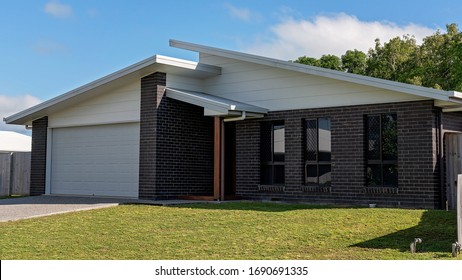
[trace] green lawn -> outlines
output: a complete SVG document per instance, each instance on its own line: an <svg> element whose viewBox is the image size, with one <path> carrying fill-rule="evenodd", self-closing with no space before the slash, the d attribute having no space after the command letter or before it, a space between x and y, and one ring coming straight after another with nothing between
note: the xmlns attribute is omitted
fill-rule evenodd
<svg viewBox="0 0 462 280"><path fill-rule="evenodd" d="M345 208L332 208L303 205L267 203L237 203L201 204L178 207L167 207L140 205L126 205L110 208L72 213L12 222L0 223L0 259L224 259L440 259L451 258L451 245L456 235L456 212L393 209ZM423 238L422 251L416 254L409 253L409 243L416 237Z"/></svg>

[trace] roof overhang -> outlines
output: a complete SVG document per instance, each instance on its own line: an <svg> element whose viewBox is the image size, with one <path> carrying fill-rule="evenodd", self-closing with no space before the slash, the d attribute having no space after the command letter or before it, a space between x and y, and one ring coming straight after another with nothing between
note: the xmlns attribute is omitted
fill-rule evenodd
<svg viewBox="0 0 462 280"><path fill-rule="evenodd" d="M267 109L252 105L216 96L200 92L170 88L166 88L166 95L167 97L198 106L203 107L205 116L210 116L233 117L237 115L241 115L244 111L247 118L255 118L262 117L269 112Z"/></svg>
<svg viewBox="0 0 462 280"><path fill-rule="evenodd" d="M131 81L134 81L155 72L162 72L201 79L214 76L221 74L221 68L216 66L207 65L195 62L158 55L149 58L132 65L75 89L13 115L5 118L4 121L8 124L14 124L25 125L30 124L34 120L63 109L77 103L123 85Z"/></svg>
<svg viewBox="0 0 462 280"><path fill-rule="evenodd" d="M462 107L457 106L457 110L453 106L458 105L462 99L462 93L454 91L447 91L430 88L397 82L376 78L323 68L286 61L245 53L211 47L192 43L175 40L170 40L170 46L205 54L212 55L268 66L297 72L329 78L353 83L363 85L409 94L427 99L433 99L437 101L447 102L451 106L451 110L456 110L462 111ZM446 108L442 107L444 111Z"/></svg>

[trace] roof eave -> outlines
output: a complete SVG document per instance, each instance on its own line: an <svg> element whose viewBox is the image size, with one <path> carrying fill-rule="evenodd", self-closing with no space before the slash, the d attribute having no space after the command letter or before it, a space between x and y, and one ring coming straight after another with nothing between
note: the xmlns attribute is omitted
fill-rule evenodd
<svg viewBox="0 0 462 280"><path fill-rule="evenodd" d="M453 92L446 91L408 84L360 75L307 65L286 61L245 53L221 49L192 43L175 40L170 40L170 46L187 50L239 60L282 69L304 73L353 83L380 88L434 99L441 100L448 100L448 97L453 96Z"/></svg>
<svg viewBox="0 0 462 280"><path fill-rule="evenodd" d="M208 65L190 61L158 55L155 55L132 65L96 80L63 94L10 116L4 118L4 121L8 124L15 124L22 125L42 117L46 115L48 109L52 107L72 99L78 96L91 91L101 86L110 84L119 79L132 75L140 78L156 71L154 67L157 65L173 68L183 69L191 72L198 73L202 76L213 76L221 74L221 68L216 66Z"/></svg>

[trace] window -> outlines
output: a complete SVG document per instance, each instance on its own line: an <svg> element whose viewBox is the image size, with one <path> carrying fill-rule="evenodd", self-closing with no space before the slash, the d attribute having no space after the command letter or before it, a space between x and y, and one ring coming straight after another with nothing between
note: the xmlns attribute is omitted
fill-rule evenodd
<svg viewBox="0 0 462 280"><path fill-rule="evenodd" d="M283 185L285 182L285 172L284 168L285 154L285 128L283 122L276 122L272 123L262 123L261 132L261 184L266 185Z"/></svg>
<svg viewBox="0 0 462 280"><path fill-rule="evenodd" d="M397 116L394 112L389 114L373 115L368 115L366 122L367 167L366 174L367 186L376 187L397 187L398 183L397 158L398 158L397 131Z"/></svg>
<svg viewBox="0 0 462 280"><path fill-rule="evenodd" d="M309 119L305 121L305 185L310 186L318 186L327 187L331 185L331 120L328 118L320 118L316 119Z"/></svg>

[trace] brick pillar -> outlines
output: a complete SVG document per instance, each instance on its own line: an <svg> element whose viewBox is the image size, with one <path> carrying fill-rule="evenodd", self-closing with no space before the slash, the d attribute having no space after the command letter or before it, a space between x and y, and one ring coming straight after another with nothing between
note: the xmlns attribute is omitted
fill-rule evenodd
<svg viewBox="0 0 462 280"><path fill-rule="evenodd" d="M47 139L48 117L43 117L39 119L32 122L33 127L32 132L32 145L31 162L30 185L30 195L41 195L45 193L46 177L46 167L47 145Z"/></svg>
<svg viewBox="0 0 462 280"><path fill-rule="evenodd" d="M140 129L140 133L139 180L139 199L155 199L155 194L156 171L157 125L157 109L164 94L166 83L166 74L164 73L156 72L141 79Z"/></svg>

